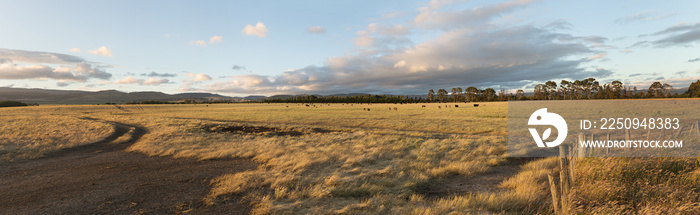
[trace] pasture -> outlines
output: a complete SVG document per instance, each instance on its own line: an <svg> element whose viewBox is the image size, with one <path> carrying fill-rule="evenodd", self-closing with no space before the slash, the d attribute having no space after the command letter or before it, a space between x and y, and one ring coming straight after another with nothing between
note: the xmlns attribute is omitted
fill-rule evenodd
<svg viewBox="0 0 700 215"><path fill-rule="evenodd" d="M110 122L142 126L147 132L124 150L154 156L206 160L229 159L245 159L256 163L256 168L219 176L209 181L209 192L201 197L202 207L214 207L236 201L250 206L250 214L440 214L453 213L464 214L485 212L514 214L553 213L547 176L558 170L557 158L533 159L507 157L507 102L488 102L478 106L447 103L409 104L251 104L111 105L72 105L4 108L0 115L4 122L0 136L0 166L41 158L48 153L94 142L107 138L117 129ZM698 166L693 159L591 159L581 162L582 174L590 175L577 184L587 189L571 189L580 197L569 203L580 212L594 210L601 213L638 212L648 204L651 212L670 212L666 208L677 208L676 212L692 212L698 210ZM630 192L647 185L627 180L648 180L639 172L618 176L602 166L600 162L632 168L645 168L662 172L652 184L659 187L653 195L641 196ZM685 193L669 203L653 201L649 198L677 193ZM629 188L620 188L614 196L599 189L614 189L612 183L631 184ZM606 173L604 182L595 182L595 174Z"/></svg>

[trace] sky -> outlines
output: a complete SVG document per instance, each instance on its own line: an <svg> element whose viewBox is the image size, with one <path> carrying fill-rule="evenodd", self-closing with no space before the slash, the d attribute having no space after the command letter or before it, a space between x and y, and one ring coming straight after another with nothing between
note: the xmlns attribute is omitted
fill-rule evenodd
<svg viewBox="0 0 700 215"><path fill-rule="evenodd" d="M169 1L76 1L0 0L0 87L98 91L113 89L126 92L157 91L168 93L205 92L233 96L257 95L362 93L383 94L425 94L430 89L476 86L482 88L531 91L534 85L550 80L573 80L593 77L603 84L618 80L629 86L646 88L656 80L682 89L700 77L700 1L639 1L635 0L603 1L542 0L486 1L439 0L427 1Z"/></svg>

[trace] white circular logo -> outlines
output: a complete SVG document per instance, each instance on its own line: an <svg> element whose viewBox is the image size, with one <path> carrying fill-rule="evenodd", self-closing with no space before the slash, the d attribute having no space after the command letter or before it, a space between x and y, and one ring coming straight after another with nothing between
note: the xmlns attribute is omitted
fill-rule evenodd
<svg viewBox="0 0 700 215"><path fill-rule="evenodd" d="M535 128L528 128L534 139L538 147L555 147L561 144L565 140L568 131L568 127L564 118L559 115L555 113L547 112L547 108L543 108L534 112L530 117L528 121L528 125L549 125L553 126L557 129L558 133L557 137L554 141L548 142L543 141L550 137L551 132L551 128L547 128L543 133L541 137L538 133Z"/></svg>

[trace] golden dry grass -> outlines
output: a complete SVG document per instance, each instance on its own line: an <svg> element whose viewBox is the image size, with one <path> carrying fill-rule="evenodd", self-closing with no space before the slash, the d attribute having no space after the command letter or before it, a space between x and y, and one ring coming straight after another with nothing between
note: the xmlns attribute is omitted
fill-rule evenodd
<svg viewBox="0 0 700 215"><path fill-rule="evenodd" d="M60 115L60 112L53 112L54 107L23 107L19 108L3 108L1 114L3 121L0 127L0 164L38 158L50 152L95 142L105 138L114 130L112 126L108 124L95 121L80 119L72 116Z"/></svg>
<svg viewBox="0 0 700 215"><path fill-rule="evenodd" d="M316 104L318 108L294 104L129 105L119 109L109 105L45 106L3 112L3 116L15 119L32 116L37 123L55 124L50 120L68 121L88 117L139 125L150 131L127 150L158 156L191 157L202 159L223 158L249 158L259 163L258 169L218 177L212 181L213 188L206 200L210 204L218 204L230 200L232 196L243 197L252 205L254 214L433 214L504 213L527 214L552 212L546 176L557 170L557 159L541 159L525 165L516 175L500 184L502 191L441 196L428 198L422 194L434 181L455 176L474 177L506 162L507 103L487 103L477 108L463 106L459 108L437 108L438 104L407 104L403 105L387 104L336 104L326 105ZM598 208L628 207L629 203L620 201L617 205L600 203L613 201L595 186L585 184L594 182L597 175L608 170L590 167L584 162L577 171L592 178L578 180L573 191L581 195L573 205L581 211L592 211ZM98 131L86 136L73 136L65 141L82 144L103 138L109 132L101 132L99 125L106 125L95 121L74 121L83 129ZM664 194L672 195L697 184L696 166L685 166L685 170L670 178L683 178L682 186L674 186ZM211 132L210 126L226 126L230 125L275 128L270 131L255 133L236 132L232 133ZM678 204L658 204L646 206L645 211L658 211L667 206L675 205L681 208L688 208L686 195ZM300 131L300 135L284 135L283 131ZM14 124L14 127L35 127L31 124ZM63 132L68 133L73 128L69 122ZM19 133L8 134L8 138L22 137ZM658 168L649 165L630 168ZM600 209L601 213L620 211ZM38 140L34 139L23 144L30 145ZM397 106L398 111L388 110Z"/></svg>

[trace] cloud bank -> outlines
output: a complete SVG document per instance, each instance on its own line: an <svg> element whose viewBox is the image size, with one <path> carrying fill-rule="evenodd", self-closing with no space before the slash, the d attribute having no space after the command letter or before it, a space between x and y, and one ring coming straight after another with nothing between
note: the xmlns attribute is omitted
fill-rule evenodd
<svg viewBox="0 0 700 215"><path fill-rule="evenodd" d="M462 10L448 10L443 8L445 4L454 4L447 1L440 1L418 9L418 13L410 22L402 24L388 23L371 23L356 33L354 43L358 49L354 54L330 58L322 65L312 65L274 75L260 75L252 74L232 76L228 79L201 86L201 90L241 94L316 93L325 94L355 92L424 94L427 89L475 86L480 87L504 87L512 89L519 88L534 82L562 79L581 79L591 77L602 78L611 75L612 71L604 68L584 66L584 64L606 57L604 49L612 48L606 44L608 39L600 36L590 35L579 36L560 32L568 23L559 22L544 26L528 25L497 24L494 20L529 5L529 1L516 1ZM437 37L431 40L415 44L407 36L415 32L427 32L438 33Z"/></svg>
<svg viewBox="0 0 700 215"><path fill-rule="evenodd" d="M113 75L105 71L108 66L99 65L85 60L76 56L56 53L6 49L0 48L0 79L11 79L15 80L24 79L49 79L84 82L90 79L101 79L106 80L111 78Z"/></svg>

